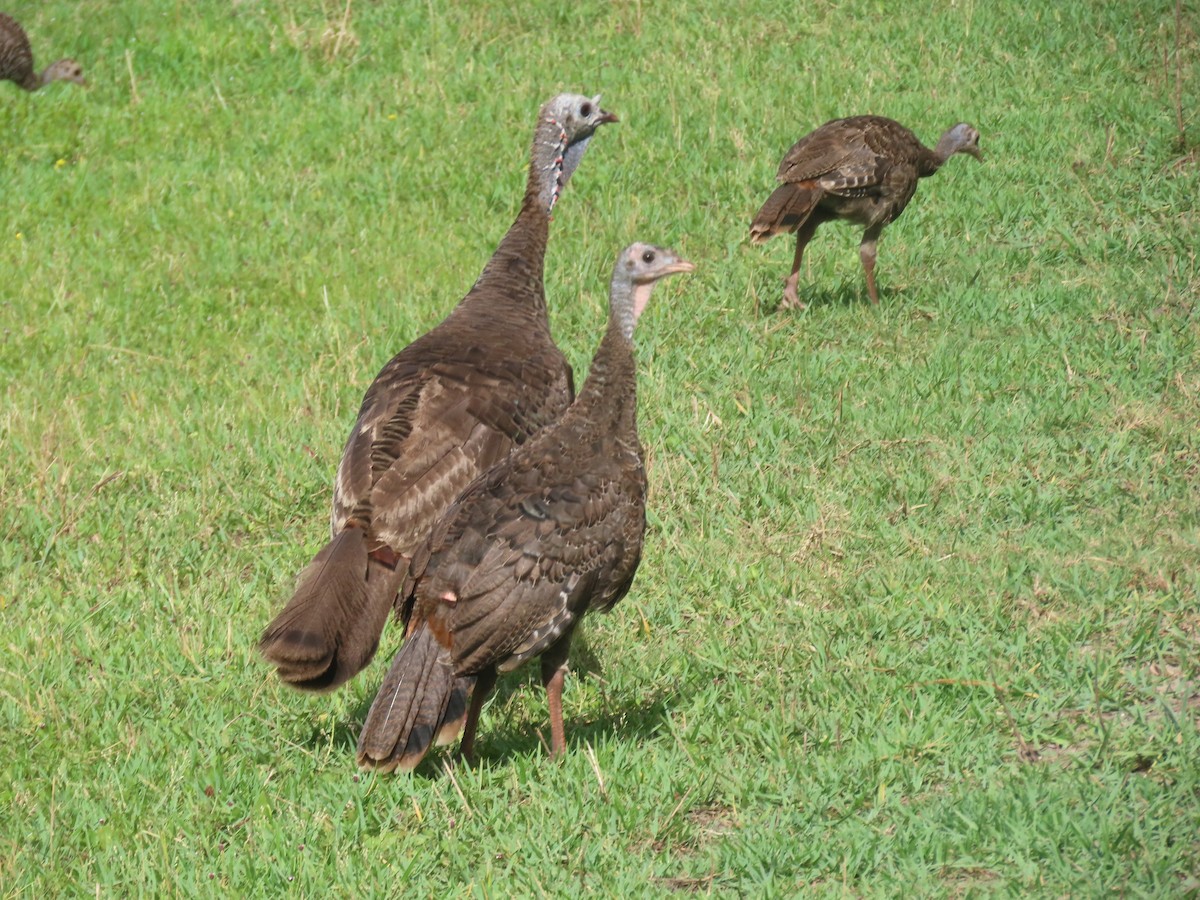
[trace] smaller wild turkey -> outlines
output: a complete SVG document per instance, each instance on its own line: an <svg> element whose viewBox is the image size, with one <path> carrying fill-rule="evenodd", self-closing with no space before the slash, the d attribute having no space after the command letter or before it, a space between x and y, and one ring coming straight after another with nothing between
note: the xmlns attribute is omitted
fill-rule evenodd
<svg viewBox="0 0 1200 900"><path fill-rule="evenodd" d="M51 64L40 74L34 71L31 45L23 28L8 15L0 13L0 80L11 80L28 91L34 91L53 81L64 80L87 86L81 66L72 59L61 59Z"/></svg>
<svg viewBox="0 0 1200 900"><path fill-rule="evenodd" d="M982 160L978 131L962 122L945 131L934 149L926 148L912 132L894 120L877 116L861 116L832 120L799 140L788 152L779 166L777 180L782 183L761 207L750 228L751 241L762 244L777 234L796 232L797 242L791 273L785 282L783 308L802 307L796 291L803 251L820 225L839 218L865 227L859 250L871 303L879 303L874 274L877 241L884 227L901 214L916 191L918 179L934 174L949 157L961 151Z"/></svg>
<svg viewBox="0 0 1200 900"><path fill-rule="evenodd" d="M590 609L608 610L628 592L639 563L645 526L645 475L636 426L636 375L632 334L656 282L670 274L692 271L693 265L669 250L638 243L619 255L611 282L609 324L579 397L562 417L476 480L437 523L423 549L414 556L402 595L414 603L406 637L370 709L358 743L358 763L386 771L414 769L433 743L448 744L463 730L461 753L470 760L479 713L498 676L539 655L549 706L553 757L565 750L561 698L570 642L579 619Z"/></svg>

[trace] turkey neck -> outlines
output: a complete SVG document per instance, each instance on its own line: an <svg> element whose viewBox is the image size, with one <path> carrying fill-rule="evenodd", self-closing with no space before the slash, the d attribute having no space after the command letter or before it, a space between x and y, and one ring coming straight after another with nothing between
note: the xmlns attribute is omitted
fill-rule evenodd
<svg viewBox="0 0 1200 900"><path fill-rule="evenodd" d="M29 82L26 87L27 90L34 91L49 84L54 80L51 76L53 66L49 66L39 74L32 73L27 81Z"/></svg>
<svg viewBox="0 0 1200 900"><path fill-rule="evenodd" d="M556 120L543 113L535 133L525 195L519 214L460 307L469 307L480 301L486 302L489 318L520 324L537 323L548 332L549 328L543 281L544 261L552 210L573 168L563 163L577 163L587 139L568 150L567 134Z"/></svg>
<svg viewBox="0 0 1200 900"><path fill-rule="evenodd" d="M549 231L549 216L526 199L516 220L503 238L475 284L456 310L466 310L480 303L487 307L486 318L548 323L543 278L544 260Z"/></svg>
<svg viewBox="0 0 1200 900"><path fill-rule="evenodd" d="M624 436L632 436L637 449L636 368L633 335L638 319L649 301L655 282L636 284L615 272L610 289L610 314L606 332L595 355L587 378L576 401L563 416L576 418L575 427L584 433L591 432L597 436L615 435L619 441Z"/></svg>
<svg viewBox="0 0 1200 900"><path fill-rule="evenodd" d="M956 145L948 132L942 136L934 150L922 145L919 160L918 173L920 177L926 177L936 173L941 166L955 153Z"/></svg>
<svg viewBox="0 0 1200 900"><path fill-rule="evenodd" d="M631 435L636 439L637 404L636 397L636 369L634 347L620 320L614 315L610 319L605 335L594 357L589 373L576 401L563 416L572 418L581 435L590 433L598 437L615 436L619 439Z"/></svg>

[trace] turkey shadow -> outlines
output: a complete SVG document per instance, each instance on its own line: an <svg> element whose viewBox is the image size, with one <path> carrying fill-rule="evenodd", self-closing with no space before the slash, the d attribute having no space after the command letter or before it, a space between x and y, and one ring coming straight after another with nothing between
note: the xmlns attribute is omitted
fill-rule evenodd
<svg viewBox="0 0 1200 900"><path fill-rule="evenodd" d="M601 715L582 720L564 716L566 745L564 754L568 756L584 752L585 745L593 745L601 738L625 739L638 742L654 738L665 731L669 717L669 710L677 704L678 692L659 691L652 694L620 698L610 696L605 699ZM506 721L498 716L505 698L497 697L485 707L476 741L476 765L500 766L517 757L536 757L540 748L541 763L549 762L550 727L548 718L540 724L524 720L519 724ZM529 678L530 685L540 691L540 678ZM487 727L489 710L493 712L491 729ZM520 684L519 680L513 685L514 691Z"/></svg>
<svg viewBox="0 0 1200 900"><path fill-rule="evenodd" d="M523 717L521 723L512 723L499 715L514 694L521 694L544 706L539 664L531 662L515 672L501 675L480 716L475 748L475 765L503 765L510 758L534 754L540 747L548 758L550 733L548 716L539 724ZM601 736L627 736L632 740L653 738L663 732L669 718L669 711L684 693L683 689L665 690L621 696L609 695L601 689L603 714L585 721L565 716L566 754L580 752L585 744L592 744ZM374 693L368 693L348 715L324 727L313 725L311 733L296 743L312 748L331 746L353 761L357 750L358 735L374 699ZM573 641L567 691L572 681L580 682L603 677L603 666L591 649L585 636L580 633ZM433 780L445 777L443 760L464 764L457 754L458 738L451 745L432 748L411 775Z"/></svg>
<svg viewBox="0 0 1200 900"><path fill-rule="evenodd" d="M579 719L564 714L565 755L582 752L583 747L603 737L640 741L656 737L666 729L671 708L677 706L684 693L683 689L625 692L621 695L609 694L603 687L603 665L591 650L585 635L579 635L573 644L571 668L568 677L568 691L572 680L578 683L600 678L601 712L597 716ZM499 715L513 694L521 693L543 707L544 699L539 666L530 664L517 675L502 681L484 709L476 742L477 764L504 764L509 758L534 755L541 748L544 762L549 758L550 724L547 712L541 722L537 722L537 713L514 724Z"/></svg>
<svg viewBox="0 0 1200 900"><path fill-rule="evenodd" d="M766 314L803 314L806 310L827 307L837 307L872 306L863 280L846 278L833 287L823 287L816 283L800 284L797 289L798 297L803 306L799 308L787 308L782 305L782 280L776 290L776 299L773 304L765 307ZM879 285L878 290L881 305L897 293L893 290Z"/></svg>

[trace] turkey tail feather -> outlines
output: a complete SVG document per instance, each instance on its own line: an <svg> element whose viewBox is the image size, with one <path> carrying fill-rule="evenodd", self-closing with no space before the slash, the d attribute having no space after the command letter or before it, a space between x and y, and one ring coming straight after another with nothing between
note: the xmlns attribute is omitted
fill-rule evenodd
<svg viewBox="0 0 1200 900"><path fill-rule="evenodd" d="M357 756L360 765L385 771L414 769L434 743L442 744L452 742L462 728L475 676L455 677L448 647L444 647L430 628L420 625L406 640L396 657L373 702L359 738Z"/></svg>
<svg viewBox="0 0 1200 900"><path fill-rule="evenodd" d="M369 556L365 533L357 528L346 528L324 547L301 573L294 596L264 631L258 647L284 681L302 690L323 691L335 689L361 671L373 657L406 566L402 563L393 568Z"/></svg>
<svg viewBox="0 0 1200 900"><path fill-rule="evenodd" d="M795 232L805 222L816 207L820 197L820 190L804 184L785 183L779 186L770 196L759 211L750 227L750 235L752 243L763 243L778 234Z"/></svg>

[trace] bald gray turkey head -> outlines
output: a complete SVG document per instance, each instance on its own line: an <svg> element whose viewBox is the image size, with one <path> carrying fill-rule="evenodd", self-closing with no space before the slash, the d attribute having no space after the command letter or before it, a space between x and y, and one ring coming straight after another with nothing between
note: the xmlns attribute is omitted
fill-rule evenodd
<svg viewBox="0 0 1200 900"><path fill-rule="evenodd" d="M65 58L57 61L48 66L42 73L40 77L43 85L47 84L53 81L68 81L86 87L88 83L84 76L81 65L73 59Z"/></svg>
<svg viewBox="0 0 1200 900"><path fill-rule="evenodd" d="M672 250L644 243L636 243L624 248L615 265L610 291L610 314L618 323L622 332L627 339L631 339L636 324L648 302L656 282L669 275L694 271L694 265L678 255Z"/></svg>
<svg viewBox="0 0 1200 900"><path fill-rule="evenodd" d="M983 153L979 146L980 134L974 127L966 123L958 123L943 133L934 151L935 156L943 162L956 153L964 153L973 157L978 161L983 162Z"/></svg>
<svg viewBox="0 0 1200 900"><path fill-rule="evenodd" d="M552 173L550 178L541 179L539 196L547 211L552 210L567 182L583 157L589 142L596 129L602 125L619 121L617 117L601 108L599 95L592 97L564 92L546 102L541 109L534 145L534 171Z"/></svg>

